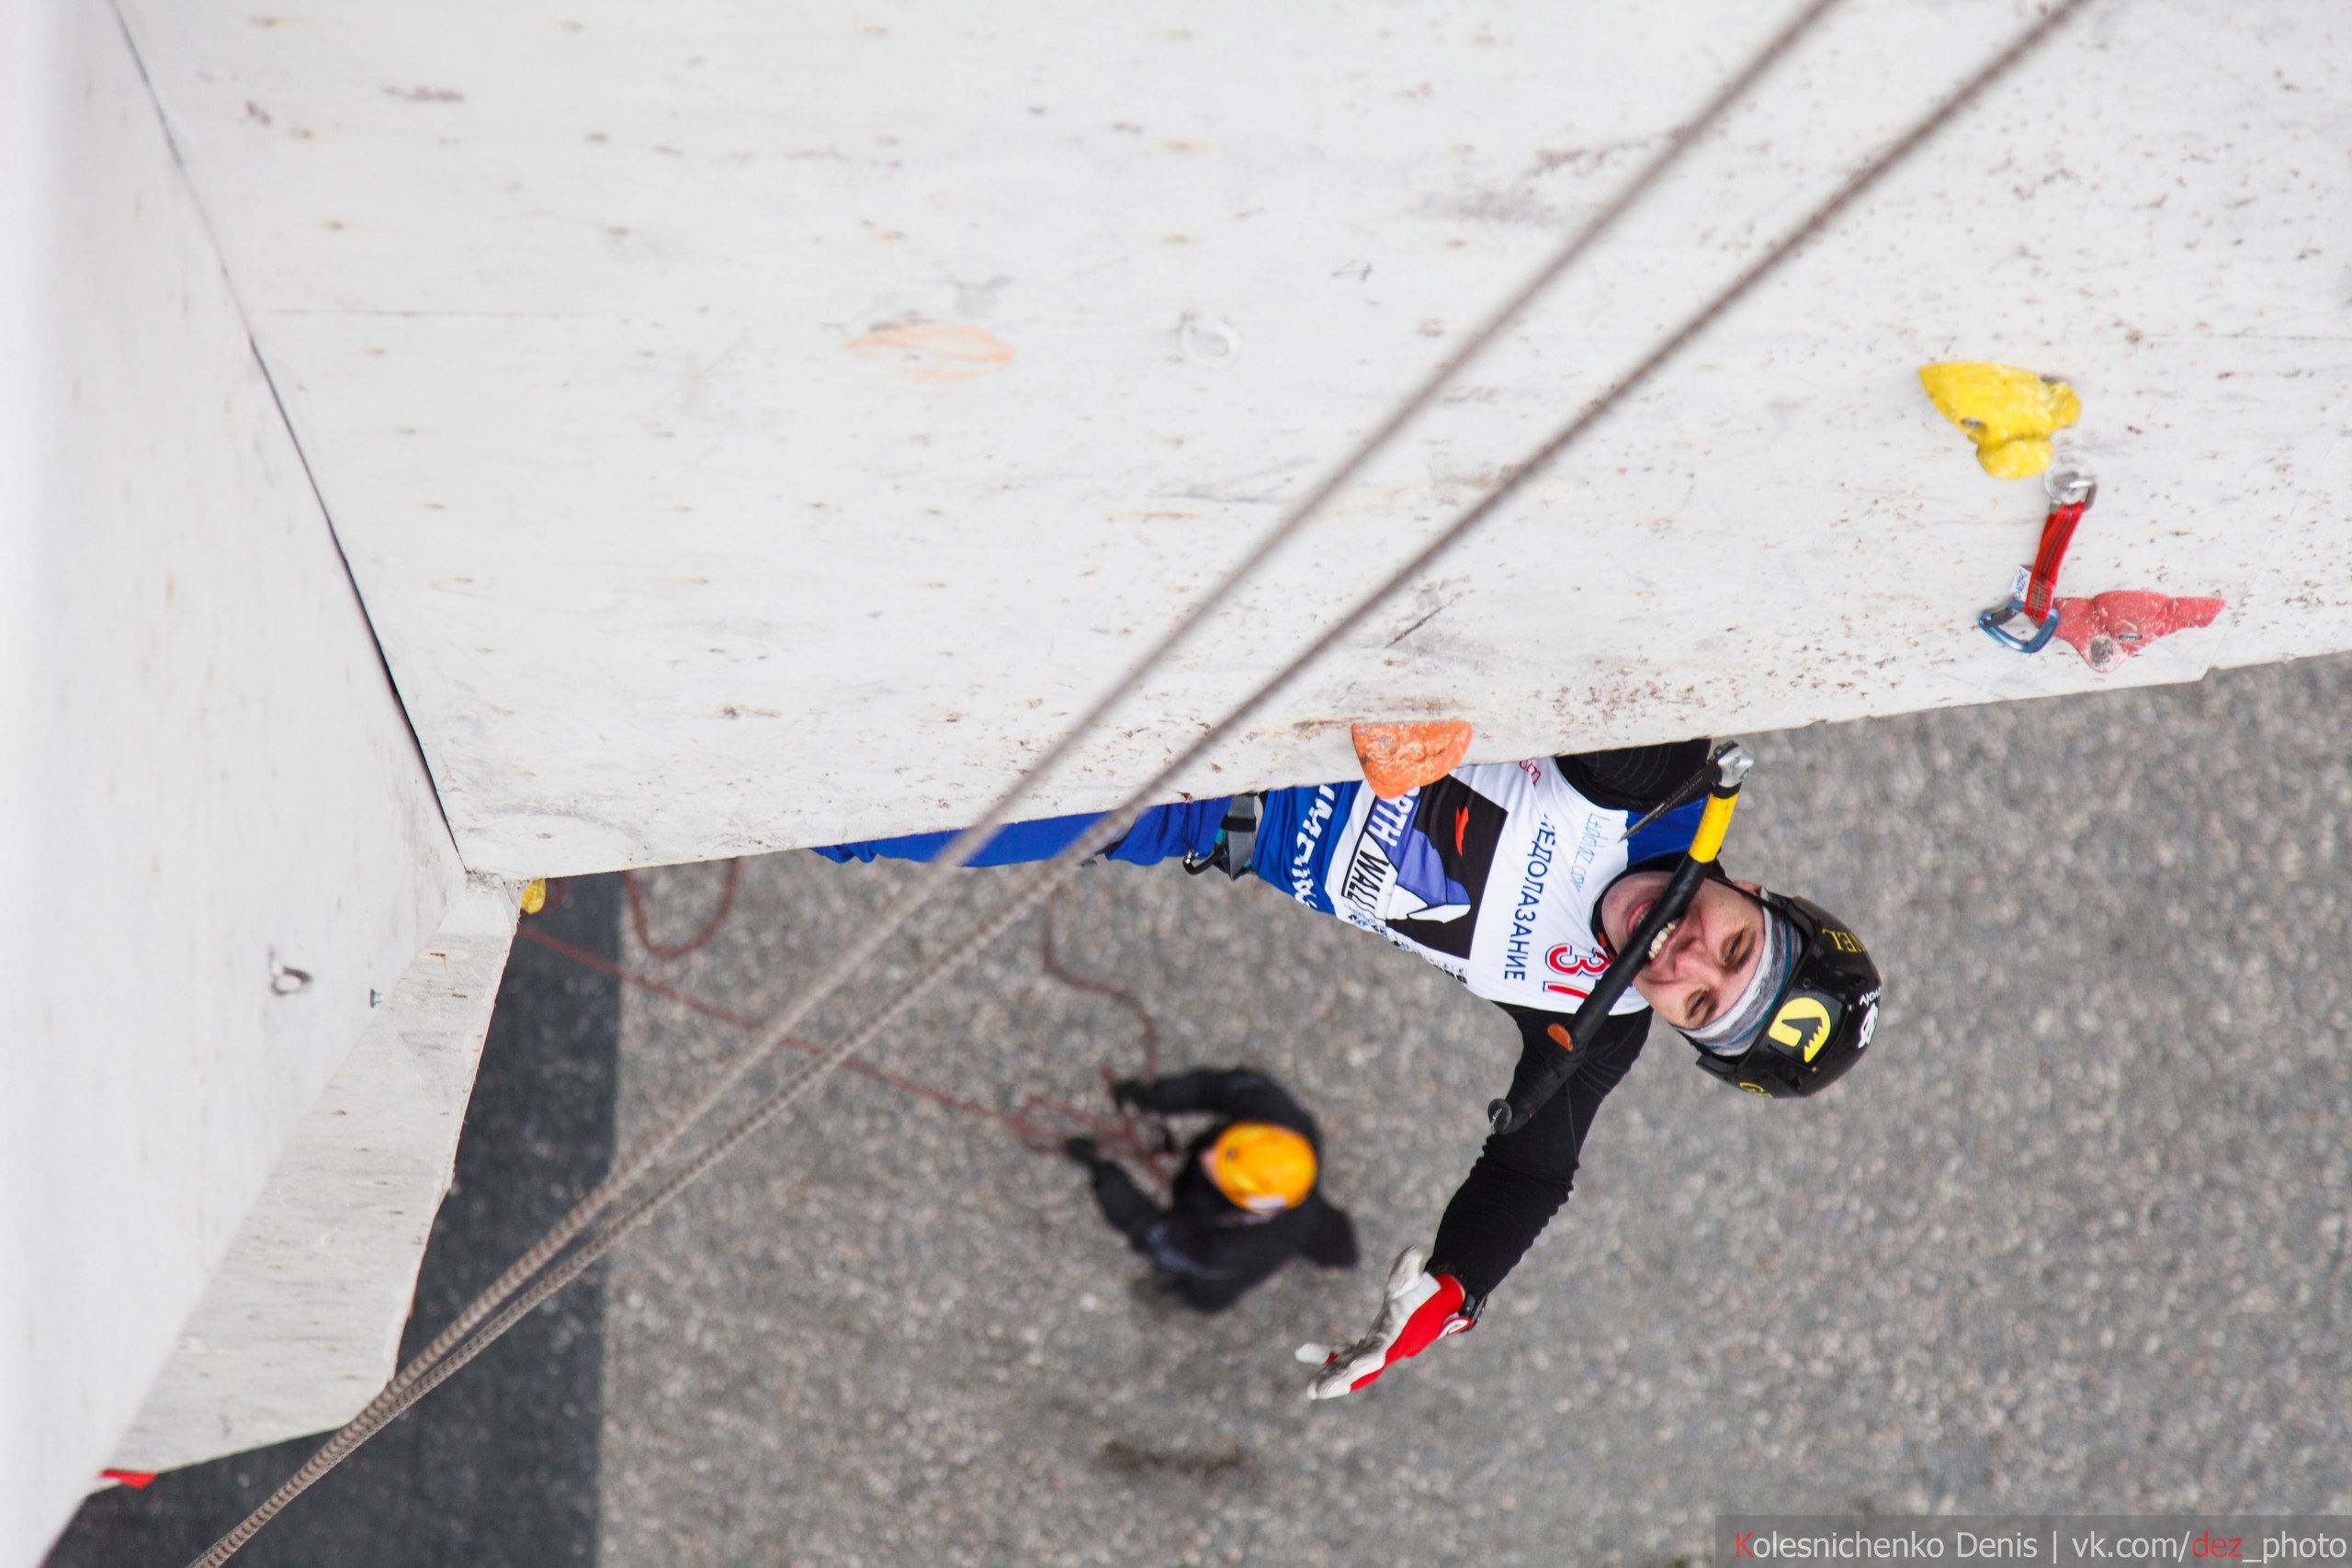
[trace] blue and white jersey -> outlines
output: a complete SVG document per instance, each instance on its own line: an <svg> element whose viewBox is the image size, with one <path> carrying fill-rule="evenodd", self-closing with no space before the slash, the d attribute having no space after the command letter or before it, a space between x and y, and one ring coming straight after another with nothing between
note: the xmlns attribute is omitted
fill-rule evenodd
<svg viewBox="0 0 2352 1568"><path fill-rule="evenodd" d="M1608 961L1592 933L1592 911L1602 891L1632 863L1688 848L1704 806L1699 801L1661 816L1629 841L1622 837L1637 814L1598 807L1572 787L1551 757L1523 762L1469 765L1393 801L1380 801L1360 782L1271 791L1265 797L1251 870L1303 903L1383 936L1453 976L1475 994L1496 1002L1571 1014L1588 994ZM1634 1013L1648 1005L1629 988L1611 1013Z"/></svg>

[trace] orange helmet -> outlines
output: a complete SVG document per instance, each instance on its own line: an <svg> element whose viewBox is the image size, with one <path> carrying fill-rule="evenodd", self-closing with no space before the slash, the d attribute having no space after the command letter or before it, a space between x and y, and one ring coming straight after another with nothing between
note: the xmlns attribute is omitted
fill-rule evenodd
<svg viewBox="0 0 2352 1568"><path fill-rule="evenodd" d="M1261 1122L1237 1122L1224 1130L1205 1154L1209 1173L1220 1191L1238 1206L1263 1214L1277 1213L1299 1204L1313 1190L1317 1176L1317 1158L1312 1145L1305 1136L1290 1128Z"/></svg>

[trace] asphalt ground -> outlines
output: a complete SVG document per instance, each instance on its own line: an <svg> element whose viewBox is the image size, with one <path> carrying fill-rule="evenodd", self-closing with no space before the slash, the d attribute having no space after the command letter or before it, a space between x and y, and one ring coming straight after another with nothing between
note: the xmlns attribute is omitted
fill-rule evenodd
<svg viewBox="0 0 2352 1568"><path fill-rule="evenodd" d="M1133 991L1159 1025L1162 1066L1253 1062L1289 1082L1327 1129L1329 1191L1357 1216L1368 1266L1338 1277L1296 1265L1221 1318L1170 1316L1129 1291L1142 1266L1095 1217L1076 1168L1029 1152L997 1121L864 1077L839 1075L569 1296L540 1343L492 1352L273 1527L252 1562L725 1563L1670 1563L1702 1559L1715 1511L2352 1510L2352 1341L2346 1336L2352 1070L2343 1045L2352 940L2352 657L2220 674L2201 683L1767 735L1725 857L1733 872L1800 889L1851 919L1890 980L1872 1059L1817 1103L1757 1102L1706 1080L1662 1030L1592 1133L1577 1196L1469 1336L1444 1343L1363 1396L1308 1407L1292 1346L1361 1331L1387 1255L1430 1235L1510 1068L1514 1037L1499 1015L1415 960L1256 886L1110 864L1087 870L1057 919L1064 963ZM410 1337L427 1333L609 1155L608 1107L626 1147L741 1041L741 1030L525 942L517 949ZM870 1062L989 1110L1046 1093L1082 1101L1143 1061L1135 1018L1046 974L1033 920L918 1003ZM789 854L747 863L729 917L698 952L666 961L631 935L615 882L581 879L531 925L725 1012L765 1013L913 874ZM95 1499L51 1562L180 1562L311 1445L288 1444ZM1015 885L1015 870L963 873L956 909L925 916L862 991L805 1031L819 1037L934 960L956 919ZM655 941L681 943L718 906L722 870L687 866L639 877ZM595 1084L598 1043L617 1034L617 1106Z"/></svg>
<svg viewBox="0 0 2352 1568"><path fill-rule="evenodd" d="M1129 1292L1141 1266L1091 1213L1080 1174L982 1119L847 1075L767 1134L612 1266L605 1318L601 1552L605 1563L1659 1563L1702 1556L1717 1510L2352 1510L2352 1347L2346 1337L2352 928L2352 659L2214 675L2205 682L1767 735L1725 857L1734 873L1799 889L1851 919L1889 979L1871 1060L1817 1103L1755 1101L1690 1069L1687 1046L1662 1031L1591 1134L1577 1194L1470 1336L1445 1343L1361 1397L1309 1407L1293 1346L1361 1332L1375 1309L1380 1260L1431 1232L1510 1068L1514 1035L1502 1017L1413 958L1256 885L1110 864L1088 869L1059 915L1064 961L1133 991L1159 1022L1163 1066L1251 1062L1293 1086L1327 1129L1329 1192L1355 1213L1371 1262L1351 1276L1294 1267L1222 1318L1170 1318ZM1034 921L916 1003L872 1063L1004 1111L1034 1092L1080 1098L1142 1060L1134 1019L1046 976ZM737 1014L766 1014L913 874L788 854L749 863L729 919L699 952L664 962L625 935L627 964ZM619 1126L626 1145L741 1041L741 1032L635 987L623 999ZM641 877L655 940L678 943L715 908L721 871L692 866ZM861 996L931 974L955 919L926 914ZM1013 869L963 873L960 910L1014 886Z"/></svg>

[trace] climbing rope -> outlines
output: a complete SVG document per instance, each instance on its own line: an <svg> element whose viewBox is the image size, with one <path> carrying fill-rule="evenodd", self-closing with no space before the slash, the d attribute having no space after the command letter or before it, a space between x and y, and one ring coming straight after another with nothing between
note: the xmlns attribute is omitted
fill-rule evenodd
<svg viewBox="0 0 2352 1568"><path fill-rule="evenodd" d="M299 1494L591 1263L873 1038L922 992L949 977L1063 884L1082 861L1124 833L1178 773L1241 724L1542 472L1674 356L2078 11L2087 0L2059 0L1952 94L1858 170L1828 198L1521 463L1510 468L1468 509L1284 667L1004 901L958 934L922 973L797 1071L657 1188L568 1255L565 1249L788 1038L821 999L854 976L978 849L1039 778L1067 756L1101 718L1339 489L1551 279L1591 243L1838 0L1814 0L1565 247L1549 265L1291 513L1041 759L929 865L886 915L849 943L679 1115L655 1133L466 1309L345 1427L190 1568L217 1568Z"/></svg>
<svg viewBox="0 0 2352 1568"><path fill-rule="evenodd" d="M726 880L715 911L699 932L681 945L666 946L655 941L650 931L644 898L635 872L625 870L619 874L629 905L634 931L641 945L655 956L667 960L679 959L699 950L714 937L728 919L740 886L741 868L741 860L728 860Z"/></svg>
<svg viewBox="0 0 2352 1568"><path fill-rule="evenodd" d="M1126 1157L1143 1168L1153 1183L1164 1188L1170 1175L1168 1160L1177 1145L1164 1121L1153 1113L1123 1108L1111 1113L1091 1111L1049 1094L1031 1094L1008 1112L865 1062L851 1060L842 1064L844 1070L958 1113L1000 1125L1032 1152L1058 1155L1067 1137L1079 1131L1094 1139L1106 1153ZM1129 990L1069 969L1057 953L1054 933L1058 895L1046 903L1039 922L1040 960L1045 972L1070 988L1115 1003L1136 1020L1142 1061L1136 1076L1148 1083L1158 1077L1159 1033L1154 1016ZM746 1032L758 1028L758 1021L531 926L519 928L517 937L575 964ZM783 1047L808 1057L820 1054L821 1046L796 1036L782 1041ZM692 946L707 944L723 922L722 912ZM657 957L673 956L645 939L639 926L639 942ZM1113 1077L1106 1068L1101 1073L1107 1096Z"/></svg>

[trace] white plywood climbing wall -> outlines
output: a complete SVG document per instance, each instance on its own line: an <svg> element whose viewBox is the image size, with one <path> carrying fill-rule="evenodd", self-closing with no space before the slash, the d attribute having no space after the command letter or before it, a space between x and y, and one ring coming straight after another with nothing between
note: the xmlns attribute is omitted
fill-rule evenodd
<svg viewBox="0 0 2352 1568"><path fill-rule="evenodd" d="M610 868L952 823L987 796L1781 19L1727 0L1641 14L1605 5L1201 6L1154 13L1035 0L1013 6L685 4L255 7L131 0L129 21L390 655L469 864L518 874ZM1806 722L2151 680L2352 645L2347 495L2343 23L2327 6L2101 3L1633 402L1556 474L1293 694L1197 789L1342 773L1348 719L1442 713L1474 721L1481 757ZM1675 178L1047 796L1053 807L1105 802L1582 399L2028 17L2018 0L1854 0ZM2104 482L2065 587L2220 594L2227 612L2103 678L2064 651L2021 660L1968 628L2033 547L2039 495L1986 479L1918 392L1914 367L1946 357L1995 358L2069 375L2085 400L2074 448Z"/></svg>
<svg viewBox="0 0 2352 1568"><path fill-rule="evenodd" d="M1661 8L1469 0L1136 7L551 0L503 5L58 0L0 9L0 295L14 344L0 385L6 553L10 864L38 868L6 951L25 966L30 1088L6 1240L17 1280L82 1271L7 1298L39 1353L0 1361L8 1406L52 1412L12 1460L2 1560L59 1519L186 1323L244 1312L223 1257L268 1270L343 1216L297 1183L252 1206L286 1149L344 1150L303 1118L461 1095L488 974L440 975L429 1029L371 1027L366 996L423 985L437 932L493 969L510 876L602 870L955 824L984 802L1665 138L1782 17L1726 0ZM2047 694L2352 647L2352 322L2345 22L2324 6L2094 0L2082 18L1596 431L1593 438L1185 783L1199 793L1342 775L1355 719L1466 718L1482 759ZM1036 800L1040 812L1114 801L1621 371L2033 13L2021 0L1853 0ZM2024 660L1970 626L2034 547L2039 491L1989 479L1919 391L1917 367L1961 357L2064 374L2083 399L2065 452L2102 480L2064 587L2221 597L2222 612L2102 675L2061 648ZM241 1436L333 1413L277 1399L213 1339L179 1356L133 1446L158 1463L189 1457L187 1379L236 1378ZM345 1290L318 1343L383 1337L401 1282L379 1269ZM432 775L429 789L368 638L372 626ZM442 1168L426 1138L397 1178L429 1194ZM325 977L300 996L267 989L275 958ZM76 1252L105 1214L119 1245Z"/></svg>

